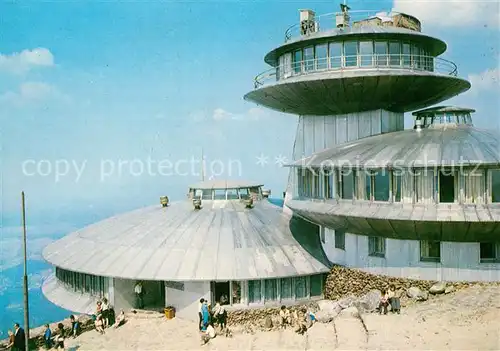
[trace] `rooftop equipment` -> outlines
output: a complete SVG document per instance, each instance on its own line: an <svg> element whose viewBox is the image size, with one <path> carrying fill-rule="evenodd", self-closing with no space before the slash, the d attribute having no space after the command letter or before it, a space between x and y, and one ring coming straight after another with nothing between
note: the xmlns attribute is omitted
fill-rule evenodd
<svg viewBox="0 0 500 351"><path fill-rule="evenodd" d="M336 14L336 27L338 28L342 28L349 27L349 25L350 17L348 11L351 9L345 4L340 4L341 12Z"/></svg>
<svg viewBox="0 0 500 351"><path fill-rule="evenodd" d="M304 10L300 10L300 32L302 36L309 35L309 34L317 32L319 29L318 25L315 20L315 12L311 10L305 9Z"/></svg>

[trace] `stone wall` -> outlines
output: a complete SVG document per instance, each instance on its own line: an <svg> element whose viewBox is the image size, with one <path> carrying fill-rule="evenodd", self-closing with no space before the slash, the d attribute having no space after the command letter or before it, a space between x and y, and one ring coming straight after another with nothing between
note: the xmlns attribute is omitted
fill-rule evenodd
<svg viewBox="0 0 500 351"><path fill-rule="evenodd" d="M372 290L380 290L388 288L390 284L394 284L397 290L406 290L412 287L417 287L423 291L427 291L438 282L434 281L418 280L402 278L397 278L386 276L370 274L359 270L346 268L342 266L333 266L327 277L324 289L324 293L325 299L335 300L352 295L359 296L365 295ZM453 283L449 282L446 286L453 286L456 290L476 284L465 282Z"/></svg>

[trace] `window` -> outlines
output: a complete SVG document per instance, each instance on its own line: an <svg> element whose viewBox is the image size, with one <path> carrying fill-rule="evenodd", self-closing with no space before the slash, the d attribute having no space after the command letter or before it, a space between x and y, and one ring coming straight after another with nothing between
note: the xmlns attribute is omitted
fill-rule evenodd
<svg viewBox="0 0 500 351"><path fill-rule="evenodd" d="M455 178L452 170L447 171L443 170L439 174L439 198L441 203L455 203Z"/></svg>
<svg viewBox="0 0 500 351"><path fill-rule="evenodd" d="M409 43L403 43L402 52L403 53L402 58L403 66L408 67L412 66L411 65L411 47Z"/></svg>
<svg viewBox="0 0 500 351"><path fill-rule="evenodd" d="M345 67L353 67L357 66L358 44L358 42L354 41L353 41L344 42Z"/></svg>
<svg viewBox="0 0 500 351"><path fill-rule="evenodd" d="M496 203L500 202L500 170L496 169L498 170L491 170L492 178L491 176L492 184L492 203Z"/></svg>
<svg viewBox="0 0 500 351"><path fill-rule="evenodd" d="M323 275L314 275L310 276L310 296L321 296L323 292Z"/></svg>
<svg viewBox="0 0 500 351"><path fill-rule="evenodd" d="M248 281L249 301L249 303L260 303L261 301L261 281L259 280L250 280L252 281Z"/></svg>
<svg viewBox="0 0 500 351"><path fill-rule="evenodd" d="M237 189L227 189L227 199L229 200L234 199L238 199L239 197Z"/></svg>
<svg viewBox="0 0 500 351"><path fill-rule="evenodd" d="M359 43L360 47L360 60L361 66L372 66L373 64L373 42L371 41L363 41Z"/></svg>
<svg viewBox="0 0 500 351"><path fill-rule="evenodd" d="M497 243L480 243L480 262L483 263L490 263L499 262L500 260L500 249L499 251L500 245Z"/></svg>
<svg viewBox="0 0 500 351"><path fill-rule="evenodd" d="M341 68L342 66L342 43L330 43L329 46L329 54L330 68Z"/></svg>
<svg viewBox="0 0 500 351"><path fill-rule="evenodd" d="M239 194L241 199L248 199L250 196L248 188L241 188L243 189L239 189Z"/></svg>
<svg viewBox="0 0 500 351"><path fill-rule="evenodd" d="M463 185L466 203L483 203L484 199L485 189L485 183L484 170L472 170L468 171L464 171L463 176Z"/></svg>
<svg viewBox="0 0 500 351"><path fill-rule="evenodd" d="M401 202L402 196L401 191L402 177L402 173L394 170L393 175L393 180L392 189L394 200L394 202Z"/></svg>
<svg viewBox="0 0 500 351"><path fill-rule="evenodd" d="M312 197L315 198L319 198L320 196L320 177L318 174L317 170L314 170L312 175L313 177L313 192ZM314 174L315 173L317 174Z"/></svg>
<svg viewBox="0 0 500 351"><path fill-rule="evenodd" d="M233 281L231 282L232 296L232 304L240 304L241 302L241 282L239 281Z"/></svg>
<svg viewBox="0 0 500 351"><path fill-rule="evenodd" d="M369 256L384 257L385 257L385 238L379 237L375 237L371 236L369 237L368 238L368 244Z"/></svg>
<svg viewBox="0 0 500 351"><path fill-rule="evenodd" d="M265 287L265 301L276 301L277 299L277 280L275 279L268 279L264 281Z"/></svg>
<svg viewBox="0 0 500 351"><path fill-rule="evenodd" d="M335 243L335 248L338 249L345 250L345 232L342 230L335 230L335 240L334 245Z"/></svg>
<svg viewBox="0 0 500 351"><path fill-rule="evenodd" d="M400 66L401 64L401 44L398 42L390 42L389 45L389 65L392 66Z"/></svg>
<svg viewBox="0 0 500 351"><path fill-rule="evenodd" d="M306 72L308 71L312 71L315 69L314 64L314 47L306 47L308 48L304 48L304 67Z"/></svg>
<svg viewBox="0 0 500 351"><path fill-rule="evenodd" d="M342 189L342 199L353 199L354 193L354 174L349 170L347 170L348 174L344 175L341 175L342 180L341 184L342 186L341 191Z"/></svg>
<svg viewBox="0 0 500 351"><path fill-rule="evenodd" d="M325 227L320 226L319 229L319 233L321 242L324 244L326 243L325 232Z"/></svg>
<svg viewBox="0 0 500 351"><path fill-rule="evenodd" d="M215 189L214 192L214 200L221 200L226 199L226 190L224 189Z"/></svg>
<svg viewBox="0 0 500 351"><path fill-rule="evenodd" d="M327 69L328 67L327 54L328 49L327 48L327 44L323 44L321 45L317 45L316 48L316 69L319 70Z"/></svg>
<svg viewBox="0 0 500 351"><path fill-rule="evenodd" d="M412 60L413 68L419 68L421 67L420 54L420 49L418 46L412 45L411 49L412 51Z"/></svg>
<svg viewBox="0 0 500 351"><path fill-rule="evenodd" d="M388 57L387 55L388 51L387 42L375 42L375 46L376 62L377 66L387 66L388 62Z"/></svg>
<svg viewBox="0 0 500 351"><path fill-rule="evenodd" d="M307 298L308 294L307 293L307 284L306 277L296 277L294 278L295 290L295 299L300 299Z"/></svg>
<svg viewBox="0 0 500 351"><path fill-rule="evenodd" d="M202 192L202 199L205 200L212 200L212 190L210 189L203 189Z"/></svg>
<svg viewBox="0 0 500 351"><path fill-rule="evenodd" d="M427 262L440 262L440 246L441 246L439 241L431 241L423 240L421 241L420 242L420 261Z"/></svg>
<svg viewBox="0 0 500 351"><path fill-rule="evenodd" d="M373 197L375 201L389 201L389 189L390 185L389 180L389 174L384 170L378 172L373 176L374 182Z"/></svg>
<svg viewBox="0 0 500 351"><path fill-rule="evenodd" d="M292 67L294 73L298 74L302 72L302 50L298 50L294 52L293 57Z"/></svg>
<svg viewBox="0 0 500 351"><path fill-rule="evenodd" d="M281 299L284 300L291 299L293 298L292 289L292 278L282 278L280 281L280 291Z"/></svg>
<svg viewBox="0 0 500 351"><path fill-rule="evenodd" d="M324 196L326 199L330 199L334 198L333 193L333 175L325 175L323 176L324 182L323 180L324 190Z"/></svg>
<svg viewBox="0 0 500 351"><path fill-rule="evenodd" d="M372 179L373 177L371 173L365 175L365 194L364 199L367 200L372 200Z"/></svg>

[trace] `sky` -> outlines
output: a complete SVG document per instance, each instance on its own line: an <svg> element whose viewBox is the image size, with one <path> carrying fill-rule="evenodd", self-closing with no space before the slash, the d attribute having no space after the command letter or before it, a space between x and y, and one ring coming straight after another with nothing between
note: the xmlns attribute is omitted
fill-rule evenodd
<svg viewBox="0 0 500 351"><path fill-rule="evenodd" d="M188 185L200 179L200 159L202 151L206 159L206 176L262 181L278 197L285 188L288 171L275 162L290 157L297 125L297 117L270 111L243 100L243 95L253 88L253 77L269 68L263 61L264 54L283 43L285 29L299 21L298 9L308 7L320 14L338 11L337 1L219 1L0 1L0 147L2 238L14 241L3 245L3 254L18 246L20 202L20 191L26 191L27 209L32 240L40 240L39 245L46 245L44 233L64 233L76 226L141 206L157 203L162 194L178 200L185 197ZM442 57L458 64L459 75L471 81L473 89L446 102L476 108L475 123L478 127L496 129L500 126L499 50L500 46L499 3L482 1L348 1L353 10L401 10L420 18L425 33L441 38L449 45ZM258 166L256 162L259 155L267 156L268 164ZM407 127L412 123L408 116Z"/></svg>

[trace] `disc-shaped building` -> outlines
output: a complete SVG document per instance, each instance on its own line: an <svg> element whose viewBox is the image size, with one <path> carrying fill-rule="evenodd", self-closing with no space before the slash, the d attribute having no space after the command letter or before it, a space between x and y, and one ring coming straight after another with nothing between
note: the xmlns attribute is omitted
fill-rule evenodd
<svg viewBox="0 0 500 351"><path fill-rule="evenodd" d="M213 303L225 295L229 304L236 307L274 305L321 297L324 273L328 272L328 261L322 251L319 239L310 236L300 237L297 233L309 231L311 227L294 221L279 208L262 198L262 184L242 181L206 181L190 186L189 199L164 206L152 206L112 217L72 233L46 247L42 256L55 267L55 275L45 281L42 290L48 299L69 310L84 313L94 310L97 299L106 297L116 309L134 308L135 300L134 285L139 281L143 281L145 308L152 309L173 306L181 317L197 319L197 305L200 298L205 298Z"/></svg>
<svg viewBox="0 0 500 351"><path fill-rule="evenodd" d="M500 280L500 139L497 131L476 129L472 122L472 109L447 106L429 107L470 89L470 83L459 76L456 64L438 57L446 51L446 44L441 40L422 33L420 21L412 16L394 11L373 13L351 11L343 4L340 12L317 17L312 10L300 10L300 21L285 32L285 43L269 52L264 58L273 68L255 77L254 89L244 98L272 109L299 115L285 205L295 215L317 225L316 235L320 237L324 251L331 262L375 273L422 279L487 281ZM404 130L404 112L427 108L414 113L416 125L410 130Z"/></svg>

